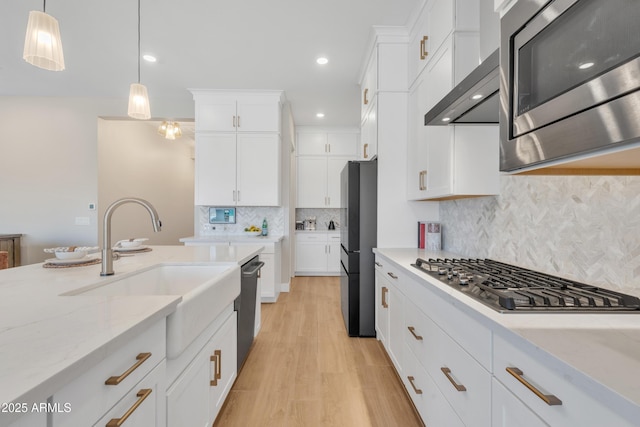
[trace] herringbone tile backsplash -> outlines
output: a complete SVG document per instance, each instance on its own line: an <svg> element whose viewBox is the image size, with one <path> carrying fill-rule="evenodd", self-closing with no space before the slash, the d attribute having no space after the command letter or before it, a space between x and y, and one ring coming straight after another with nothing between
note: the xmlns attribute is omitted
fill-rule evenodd
<svg viewBox="0 0 640 427"><path fill-rule="evenodd" d="M640 296L640 177L588 176L502 176L501 181L501 196L496 196L440 202L440 220L443 225L443 246L445 250L471 257L490 258L591 284Z"/></svg>

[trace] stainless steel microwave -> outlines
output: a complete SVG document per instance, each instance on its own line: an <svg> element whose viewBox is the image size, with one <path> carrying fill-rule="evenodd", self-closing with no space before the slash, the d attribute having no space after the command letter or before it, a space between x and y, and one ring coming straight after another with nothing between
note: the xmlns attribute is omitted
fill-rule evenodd
<svg viewBox="0 0 640 427"><path fill-rule="evenodd" d="M640 142L640 0L520 0L501 18L500 79L500 170L512 171L552 161Z"/></svg>

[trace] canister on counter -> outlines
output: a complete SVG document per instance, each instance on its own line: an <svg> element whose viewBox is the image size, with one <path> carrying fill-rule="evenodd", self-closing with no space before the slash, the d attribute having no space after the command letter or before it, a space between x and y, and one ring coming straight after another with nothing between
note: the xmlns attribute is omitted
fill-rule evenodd
<svg viewBox="0 0 640 427"><path fill-rule="evenodd" d="M441 223L428 222L426 228L427 231L426 236L426 249L429 250L437 251L441 250Z"/></svg>

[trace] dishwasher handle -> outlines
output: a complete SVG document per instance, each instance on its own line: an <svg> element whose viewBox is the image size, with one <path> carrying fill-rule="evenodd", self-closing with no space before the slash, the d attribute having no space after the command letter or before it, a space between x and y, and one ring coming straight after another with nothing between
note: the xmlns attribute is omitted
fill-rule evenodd
<svg viewBox="0 0 640 427"><path fill-rule="evenodd" d="M243 267L242 272L242 276L245 277L249 277L255 275L265 264L264 262L260 261L259 262L253 263L246 267Z"/></svg>

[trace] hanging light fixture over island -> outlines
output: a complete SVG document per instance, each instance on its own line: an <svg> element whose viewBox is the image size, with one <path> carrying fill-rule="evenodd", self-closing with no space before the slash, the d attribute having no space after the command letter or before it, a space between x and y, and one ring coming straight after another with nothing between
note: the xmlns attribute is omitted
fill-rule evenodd
<svg viewBox="0 0 640 427"><path fill-rule="evenodd" d="M37 11L30 11L28 21L23 54L23 59L27 62L35 66L46 70L55 71L63 71L65 67L62 44L60 34L58 21L50 15L46 14L46 0L43 1L43 12Z"/></svg>
<svg viewBox="0 0 640 427"><path fill-rule="evenodd" d="M137 59L138 69L138 78L137 83L132 83L130 87L130 91L128 107L128 114L131 118L146 120L151 118L149 101L147 89L145 86L140 83L140 14L140 0L138 0L138 55Z"/></svg>

